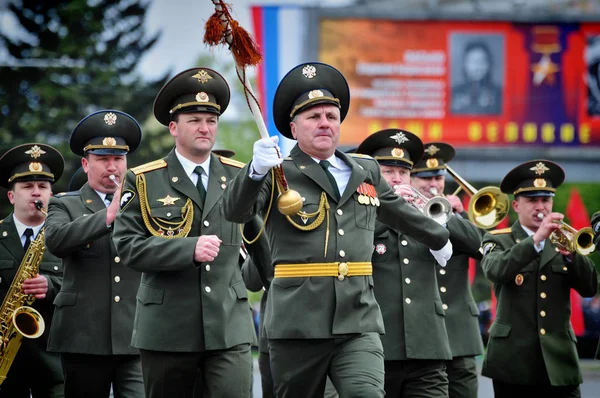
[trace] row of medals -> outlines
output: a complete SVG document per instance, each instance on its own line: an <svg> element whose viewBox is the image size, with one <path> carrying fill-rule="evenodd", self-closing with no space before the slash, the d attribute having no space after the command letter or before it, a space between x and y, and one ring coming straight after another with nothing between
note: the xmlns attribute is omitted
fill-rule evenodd
<svg viewBox="0 0 600 398"><path fill-rule="evenodd" d="M366 205L379 206L380 202L377 196L377 193L374 186L366 183L362 183L357 189L358 195L357 201L361 204Z"/></svg>

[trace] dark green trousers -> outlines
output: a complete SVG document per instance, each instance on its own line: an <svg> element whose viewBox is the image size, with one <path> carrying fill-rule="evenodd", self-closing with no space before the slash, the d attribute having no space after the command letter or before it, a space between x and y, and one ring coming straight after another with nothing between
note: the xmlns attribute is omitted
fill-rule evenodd
<svg viewBox="0 0 600 398"><path fill-rule="evenodd" d="M271 368L277 398L322 398L324 394L328 374L340 398L382 398L384 394L384 371L383 350L378 333L364 333L332 339L285 339L269 340Z"/></svg>
<svg viewBox="0 0 600 398"><path fill-rule="evenodd" d="M448 380L446 369L445 361L441 360L422 360L412 359L410 360L385 361L385 386L386 398L448 398Z"/></svg>
<svg viewBox="0 0 600 398"><path fill-rule="evenodd" d="M476 363L474 356L463 356L461 357L455 357L450 361L446 361L446 364L449 383L449 398L477 398L478 390L478 381Z"/></svg>
<svg viewBox="0 0 600 398"><path fill-rule="evenodd" d="M205 398L217 398L221 397L234 398L247 398L251 397L252 361L250 344L241 344L226 350L214 350L202 352L165 352L140 349L140 353L146 398L189 398L201 396ZM203 387L203 394L194 393L195 387ZM197 382L198 376L203 379Z"/></svg>

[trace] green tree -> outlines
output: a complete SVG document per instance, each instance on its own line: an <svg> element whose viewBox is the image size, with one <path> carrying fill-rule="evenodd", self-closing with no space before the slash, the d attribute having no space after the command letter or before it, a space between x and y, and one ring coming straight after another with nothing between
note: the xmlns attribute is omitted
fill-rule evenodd
<svg viewBox="0 0 600 398"><path fill-rule="evenodd" d="M71 176L80 163L69 149L68 139L73 128L83 117L99 109L113 108L129 113L140 122L146 120L151 111L154 97L166 80L168 73L153 81L145 81L135 69L142 55L154 45L160 33L148 36L144 24L149 2L136 0L22 0L10 2L3 11L5 20L10 19L15 22L17 28L9 30L0 26L0 51L4 48L7 57L0 67L0 147L9 148L22 143L38 141L53 145L63 153L67 164L64 175L56 186L55 191L65 190Z"/></svg>

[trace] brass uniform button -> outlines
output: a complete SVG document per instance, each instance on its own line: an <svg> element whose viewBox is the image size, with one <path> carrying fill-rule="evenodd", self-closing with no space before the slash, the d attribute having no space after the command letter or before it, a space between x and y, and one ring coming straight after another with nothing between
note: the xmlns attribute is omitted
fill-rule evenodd
<svg viewBox="0 0 600 398"><path fill-rule="evenodd" d="M442 286L441 288L440 286L440 290L443 294L444 293L447 291L446 287Z"/></svg>
<svg viewBox="0 0 600 398"><path fill-rule="evenodd" d="M211 268L209 264L208 263L205 267L206 272L207 271L210 271Z"/></svg>
<svg viewBox="0 0 600 398"><path fill-rule="evenodd" d="M345 257L345 252L344 250L340 250L339 253L340 257Z"/></svg>
<svg viewBox="0 0 600 398"><path fill-rule="evenodd" d="M541 298L544 299L548 296L547 295L545 292L542 292L540 295Z"/></svg>
<svg viewBox="0 0 600 398"><path fill-rule="evenodd" d="M540 334L543 335L545 335L546 334L546 330L543 328L540 329Z"/></svg>
<svg viewBox="0 0 600 398"><path fill-rule="evenodd" d="M115 296L114 299L114 301L118 303L120 301L120 297L119 296Z"/></svg>
<svg viewBox="0 0 600 398"><path fill-rule="evenodd" d="M204 226L207 227L210 225L209 221L205 220L203 223Z"/></svg>
<svg viewBox="0 0 600 398"><path fill-rule="evenodd" d="M540 277L540 278L542 281L546 281L547 279L546 275L542 274Z"/></svg>
<svg viewBox="0 0 600 398"><path fill-rule="evenodd" d="M442 269L438 272L442 275L445 275L446 274L446 270Z"/></svg>
<svg viewBox="0 0 600 398"><path fill-rule="evenodd" d="M342 216L343 214L343 213L342 209L339 209L336 211L338 215Z"/></svg>
<svg viewBox="0 0 600 398"><path fill-rule="evenodd" d="M205 292L210 293L211 292L211 288L208 286L205 287Z"/></svg>
<svg viewBox="0 0 600 398"><path fill-rule="evenodd" d="M121 260L119 256L117 256L114 258L114 262L116 263L120 263Z"/></svg>
<svg viewBox="0 0 600 398"><path fill-rule="evenodd" d="M410 284L411 282L410 278L405 278L405 282L406 284Z"/></svg>
<svg viewBox="0 0 600 398"><path fill-rule="evenodd" d="M409 304L411 303L411 299L410 298L406 298L405 301L408 305Z"/></svg>
<svg viewBox="0 0 600 398"><path fill-rule="evenodd" d="M342 236L344 235L344 231L343 229L339 229L338 232L339 235Z"/></svg>
<svg viewBox="0 0 600 398"><path fill-rule="evenodd" d="M541 312L540 310L540 316L542 317L546 317L546 312L542 310Z"/></svg>
<svg viewBox="0 0 600 398"><path fill-rule="evenodd" d="M563 269L563 271L567 271L569 269L565 266L561 269Z"/></svg>
<svg viewBox="0 0 600 398"><path fill-rule="evenodd" d="M403 261L404 264L409 264L409 259L408 258L404 258Z"/></svg>
<svg viewBox="0 0 600 398"><path fill-rule="evenodd" d="M406 240L402 240L401 243L402 246L407 246L408 242Z"/></svg>
<svg viewBox="0 0 600 398"><path fill-rule="evenodd" d="M448 310L448 305L444 303L442 306L442 307L444 310Z"/></svg>
<svg viewBox="0 0 600 398"><path fill-rule="evenodd" d="M115 283L119 283L120 282L120 278L119 276L115 276L114 279Z"/></svg>

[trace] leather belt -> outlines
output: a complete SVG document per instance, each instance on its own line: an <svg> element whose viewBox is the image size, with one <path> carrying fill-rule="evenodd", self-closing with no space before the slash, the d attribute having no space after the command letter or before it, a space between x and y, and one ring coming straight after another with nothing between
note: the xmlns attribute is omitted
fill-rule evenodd
<svg viewBox="0 0 600 398"><path fill-rule="evenodd" d="M305 277L327 277L325 276L337 277L341 282L345 277L356 276L361 276L372 275L372 266L371 262L331 262L329 263L313 263L291 264L277 264L274 273L274 278Z"/></svg>

